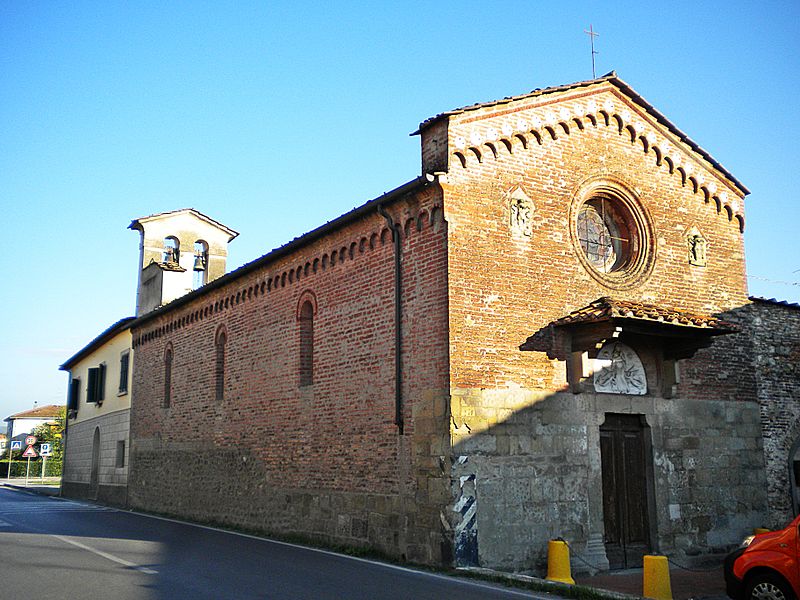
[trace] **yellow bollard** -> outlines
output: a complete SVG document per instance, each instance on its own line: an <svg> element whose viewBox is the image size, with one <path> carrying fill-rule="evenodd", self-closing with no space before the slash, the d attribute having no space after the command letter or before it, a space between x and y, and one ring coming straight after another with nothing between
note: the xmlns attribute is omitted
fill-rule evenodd
<svg viewBox="0 0 800 600"><path fill-rule="evenodd" d="M574 580L571 576L571 570L569 556L569 549L567 543L562 540L550 540L548 544L548 567L546 579L552 581L570 584L575 584Z"/></svg>
<svg viewBox="0 0 800 600"><path fill-rule="evenodd" d="M658 556L644 555L643 582L643 597L658 600L672 600L672 596L669 569L668 561L666 556Z"/></svg>

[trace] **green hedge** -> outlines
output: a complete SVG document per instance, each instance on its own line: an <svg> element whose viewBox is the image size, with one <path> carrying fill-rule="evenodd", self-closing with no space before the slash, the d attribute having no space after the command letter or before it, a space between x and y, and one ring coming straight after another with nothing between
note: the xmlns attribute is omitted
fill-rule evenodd
<svg viewBox="0 0 800 600"><path fill-rule="evenodd" d="M62 461L48 458L46 465L45 477L58 477L62 475ZM11 461L11 477L25 477L28 463L27 459L21 459ZM30 460L29 478L41 477L42 462L40 459ZM0 478L8 478L8 459L0 460Z"/></svg>

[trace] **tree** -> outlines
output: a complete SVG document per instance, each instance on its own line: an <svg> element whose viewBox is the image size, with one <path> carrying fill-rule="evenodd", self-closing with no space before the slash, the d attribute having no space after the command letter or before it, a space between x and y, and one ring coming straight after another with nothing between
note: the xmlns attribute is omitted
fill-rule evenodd
<svg viewBox="0 0 800 600"><path fill-rule="evenodd" d="M66 417L66 407L62 407L54 421L36 426L31 432L32 435L37 437L37 444L46 443L51 443L52 454L47 459L60 462L63 460L63 439Z"/></svg>

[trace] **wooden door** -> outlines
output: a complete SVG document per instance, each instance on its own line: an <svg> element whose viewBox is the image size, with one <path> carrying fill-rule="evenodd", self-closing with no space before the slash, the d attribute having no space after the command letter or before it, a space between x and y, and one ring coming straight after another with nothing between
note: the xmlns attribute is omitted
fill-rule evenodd
<svg viewBox="0 0 800 600"><path fill-rule="evenodd" d="M606 414L606 419L600 430L600 447L601 453L605 541L606 551L611 569L641 567L644 555L650 552L649 512L645 434L645 428L639 415Z"/></svg>

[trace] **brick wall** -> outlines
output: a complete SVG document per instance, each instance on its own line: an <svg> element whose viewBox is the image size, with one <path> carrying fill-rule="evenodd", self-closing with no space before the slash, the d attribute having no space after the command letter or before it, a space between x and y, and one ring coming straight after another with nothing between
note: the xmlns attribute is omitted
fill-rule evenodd
<svg viewBox="0 0 800 600"><path fill-rule="evenodd" d="M393 555L426 562L439 561L442 544L439 514L447 499L440 457L446 455L447 423L444 415L447 383L446 258L445 230L437 191L431 187L387 207L402 229L404 406L405 428L401 436L395 423L394 364L394 258L391 234L376 211L244 276L228 276L229 282L134 329L138 365L132 381L137 401L132 413L133 465L130 496L133 507L280 534L294 534L331 542L373 547ZM314 385L299 387L299 305L308 298L316 308L313 325ZM215 402L215 340L220 327L226 331L224 401ZM170 408L163 408L164 356L168 345L173 350Z"/></svg>
<svg viewBox="0 0 800 600"><path fill-rule="evenodd" d="M450 117L448 127L426 132L429 138L448 137L450 157L444 204L448 230L451 407L453 452L457 458L452 474L454 509L450 515L461 560L506 568L544 571L547 539L564 535L585 560L603 567L603 514L600 471L599 428L608 413L641 414L650 428L653 513L652 548L685 560L701 555L722 553L752 527L763 523L765 503L761 441L757 423L756 386L746 333L715 337L713 345L678 363L678 381L666 395L660 391L661 342L642 342L637 349L648 373L648 393L643 397L589 392L568 394L565 359L543 352L520 352L519 345L553 321L604 296L726 318L741 323L740 308L748 303L744 263L742 191L735 183L648 114L608 85L472 109ZM647 263L633 279L606 282L590 273L581 262L574 234L578 201L590 186L607 184L625 190L649 231ZM708 241L707 265L689 265L687 234L695 227ZM513 230L510 203L519 196L533 203L528 232ZM591 102L596 108L589 117L585 108ZM521 118L531 131L517 125Z"/></svg>
<svg viewBox="0 0 800 600"><path fill-rule="evenodd" d="M358 212L360 216L234 274L133 326L137 366L133 377L131 506L217 523L372 548L420 562L461 561L465 538L477 543L467 561L515 569L541 568L547 539L554 534L568 535L588 560L604 561L600 470L599 428L609 412L641 415L647 424L655 510L653 548L687 556L721 551L763 519L765 503L764 485L751 345L747 334L725 335L680 364L677 383L662 394L661 345L649 341L638 348L647 364L648 394L639 396L568 392L565 358L519 348L530 336L566 314L605 295L744 322L741 307L747 304L743 241L743 188L663 119L606 81L585 87L453 112L422 129L423 170L448 173L388 205L402 229L404 434L394 424L394 260L390 233L378 212ZM613 283L586 270L574 234L580 195L596 183L624 188L643 224L641 269ZM299 386L300 326L297 312L306 299L314 305L314 385ZM224 401L215 401L215 348L222 327L226 338ZM697 229L707 241L707 265L689 265L688 233ZM511 228L511 202L520 198L532 204L526 228ZM173 357L170 407L163 408L164 356L169 347Z"/></svg>
<svg viewBox="0 0 800 600"><path fill-rule="evenodd" d="M641 143L620 132L614 120L593 124L585 118L582 130L573 124L569 135L559 128L557 139L543 138L541 144L530 134L526 149L518 138L510 137L511 152L499 141L494 142L497 159L484 143L481 161L466 151L466 168L456 160L449 171L445 207L449 230L450 306L453 386L519 385L535 389L552 389L560 384L563 365L550 364L546 356L521 353L516 349L527 337L550 322L602 296L608 295L702 313L723 313L747 303L743 239L737 219L731 220L700 192L663 162L657 166L655 152L644 153ZM615 290L594 280L580 264L571 238L570 209L576 193L587 179L600 176L617 179L632 188L652 223L654 264L651 276L629 290ZM741 370L727 361L730 368L712 370L701 367L705 380L697 381L691 368L683 379L686 395L705 395L709 377L714 377L714 397L739 398ZM514 114L506 107L503 115L492 119L487 115L466 114L460 122L454 117L449 128L451 139L460 136L470 139L472 129L501 131L503 123L537 114L531 107ZM518 185L534 202L531 237L515 237L509 230L509 193ZM700 268L688 265L685 234L694 225L709 240L708 265ZM732 196L735 189L706 165L705 177ZM599 106L610 96L620 112L635 110L607 92L595 96ZM683 150L679 154L685 163L696 160ZM572 111L569 97L561 100ZM471 339L481 340L479 344L467 343Z"/></svg>
<svg viewBox="0 0 800 600"><path fill-rule="evenodd" d="M790 453L800 438L800 306L777 302L755 299L742 310L742 320L753 341L752 359L755 364L763 435L769 506L769 528L781 528L795 516L789 479ZM794 460L800 459L796 454Z"/></svg>

